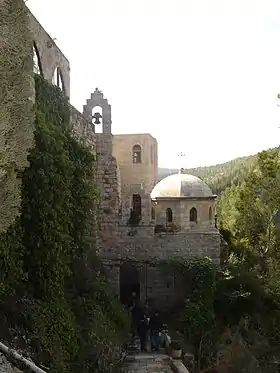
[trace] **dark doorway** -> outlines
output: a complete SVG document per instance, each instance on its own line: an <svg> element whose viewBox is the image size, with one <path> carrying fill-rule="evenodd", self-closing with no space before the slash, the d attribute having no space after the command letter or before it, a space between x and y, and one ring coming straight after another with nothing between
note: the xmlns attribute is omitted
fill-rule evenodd
<svg viewBox="0 0 280 373"><path fill-rule="evenodd" d="M132 210L136 213L139 218L140 219L141 219L142 211L142 207L141 196L138 194L133 194L132 206Z"/></svg>
<svg viewBox="0 0 280 373"><path fill-rule="evenodd" d="M137 299L140 299L140 285L139 272L136 266L131 263L127 262L120 267L120 298L121 302L125 305L129 304L132 298L132 294L135 293Z"/></svg>

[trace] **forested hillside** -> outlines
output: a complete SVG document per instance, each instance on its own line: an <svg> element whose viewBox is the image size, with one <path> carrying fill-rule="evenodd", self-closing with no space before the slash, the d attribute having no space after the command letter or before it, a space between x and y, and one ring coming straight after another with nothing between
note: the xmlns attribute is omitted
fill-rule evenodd
<svg viewBox="0 0 280 373"><path fill-rule="evenodd" d="M241 182L243 182L248 173L254 168L257 160L257 155L253 155L251 156L241 157L225 163L211 166L207 167L200 167L188 169L187 168L186 172L192 175L199 177L209 185L215 194L220 194L225 188L233 185L237 185ZM159 180L160 180L169 175L177 172L177 169L159 168Z"/></svg>

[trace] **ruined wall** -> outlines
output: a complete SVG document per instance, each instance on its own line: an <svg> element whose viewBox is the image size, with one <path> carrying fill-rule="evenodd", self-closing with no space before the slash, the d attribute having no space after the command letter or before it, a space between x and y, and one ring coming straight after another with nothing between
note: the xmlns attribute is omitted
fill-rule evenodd
<svg viewBox="0 0 280 373"><path fill-rule="evenodd" d="M30 29L33 36L34 40L38 53L43 77L51 83L52 83L53 76L56 68L59 67L60 69L62 78L64 83L65 95L70 98L70 65L67 59L57 46L53 40L50 36L44 29L31 12L29 12Z"/></svg>
<svg viewBox="0 0 280 373"><path fill-rule="evenodd" d="M92 123L87 120L84 115L77 110L77 109L70 105L70 112L71 118L70 116L71 125L73 129L73 136L81 142L90 148L91 152L96 156L96 137L92 127Z"/></svg>

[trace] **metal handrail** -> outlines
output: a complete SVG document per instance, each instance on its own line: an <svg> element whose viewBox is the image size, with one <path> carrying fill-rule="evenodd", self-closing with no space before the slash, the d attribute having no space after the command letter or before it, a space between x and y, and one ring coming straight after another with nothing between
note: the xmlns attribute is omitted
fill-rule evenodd
<svg viewBox="0 0 280 373"><path fill-rule="evenodd" d="M43 370L37 366L32 362L29 360L25 358L14 350L8 347L2 343L0 341L0 353L2 353L6 357L8 361L10 361L9 358L10 357L19 362L22 363L33 372L36 373L45 373L47 372Z"/></svg>

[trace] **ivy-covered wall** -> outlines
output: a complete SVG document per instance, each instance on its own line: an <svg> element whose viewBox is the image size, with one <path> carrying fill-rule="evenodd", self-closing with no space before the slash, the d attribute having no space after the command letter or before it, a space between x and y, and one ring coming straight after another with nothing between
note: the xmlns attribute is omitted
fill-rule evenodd
<svg viewBox="0 0 280 373"><path fill-rule="evenodd" d="M21 201L21 180L20 173L28 166L27 159L28 154L33 144L34 120L34 112L32 98L32 58L32 37L29 30L28 22L27 9L23 0L0 0L0 7L0 104L0 207L0 233L5 232L19 214Z"/></svg>
<svg viewBox="0 0 280 373"><path fill-rule="evenodd" d="M13 337L11 330L28 345L35 361L45 363L52 371L69 372L110 371L118 357L120 345L125 341L128 328L126 316L118 301L108 293L105 279L102 276L102 269L96 256L94 244L88 240L94 219L94 214L97 195L94 182L95 160L91 152L71 135L69 104L58 88L50 85L40 77L36 75L36 111L35 146L28 158L30 165L22 174L22 214L8 231L0 237L0 318L3 322L0 329L5 335L1 336L11 343Z"/></svg>

